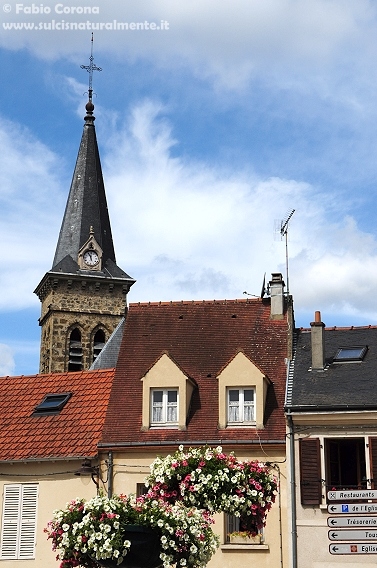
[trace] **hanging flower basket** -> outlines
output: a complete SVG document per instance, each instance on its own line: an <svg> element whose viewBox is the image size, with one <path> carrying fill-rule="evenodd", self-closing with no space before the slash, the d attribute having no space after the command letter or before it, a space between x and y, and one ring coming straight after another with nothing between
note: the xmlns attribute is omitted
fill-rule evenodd
<svg viewBox="0 0 377 568"><path fill-rule="evenodd" d="M115 496L110 499L104 496L98 496L88 501L80 500L69 502L65 510L54 511L54 518L48 525L46 531L53 544L53 549L58 552L57 558L61 561L60 568L72 568L76 567L95 568L102 566L106 568L120 567L133 568L156 568L161 565L168 568L175 564L187 568L200 568L206 565L218 546L219 542L211 527L213 520L209 513L180 503L172 504L160 499L147 496L136 497Z"/></svg>
<svg viewBox="0 0 377 568"><path fill-rule="evenodd" d="M256 461L238 461L233 453L225 454L220 446L216 448L205 447L191 448L185 451L182 445L178 451L164 458L158 458L151 464L151 474L146 478L150 496L159 496L166 500L173 502L180 501L186 505L208 510L212 513L223 512L241 517L243 521L242 530L255 535L265 524L267 514L275 500L277 488L276 480L265 465Z"/></svg>

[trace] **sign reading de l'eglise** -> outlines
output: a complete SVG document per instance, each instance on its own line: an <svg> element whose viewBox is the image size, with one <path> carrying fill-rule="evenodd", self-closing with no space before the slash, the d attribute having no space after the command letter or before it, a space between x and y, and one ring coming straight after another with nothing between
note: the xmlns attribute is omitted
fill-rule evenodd
<svg viewBox="0 0 377 568"><path fill-rule="evenodd" d="M329 491L327 495L328 500L334 501L351 500L362 500L377 499L377 490L370 490L367 489L363 490L356 490L334 491Z"/></svg>

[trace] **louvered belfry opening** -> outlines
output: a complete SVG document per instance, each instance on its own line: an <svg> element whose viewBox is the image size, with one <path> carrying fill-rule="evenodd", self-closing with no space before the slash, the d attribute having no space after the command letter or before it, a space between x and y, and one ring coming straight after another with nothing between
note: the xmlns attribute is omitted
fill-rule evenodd
<svg viewBox="0 0 377 568"><path fill-rule="evenodd" d="M68 371L80 371L83 367L82 363L83 359L83 355L81 337L81 333L79 329L75 328L70 334L69 349L69 354Z"/></svg>
<svg viewBox="0 0 377 568"><path fill-rule="evenodd" d="M94 362L102 350L105 344L105 335L104 331L100 329L95 334L93 342L93 360Z"/></svg>

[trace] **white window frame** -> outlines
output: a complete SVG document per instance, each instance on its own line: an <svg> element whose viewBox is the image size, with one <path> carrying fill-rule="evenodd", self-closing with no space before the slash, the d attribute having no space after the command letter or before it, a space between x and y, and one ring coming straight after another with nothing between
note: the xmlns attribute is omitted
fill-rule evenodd
<svg viewBox="0 0 377 568"><path fill-rule="evenodd" d="M37 520L38 488L38 484L5 484L3 491L3 507L1 533L0 554L0 559L4 560L9 559L19 560L34 559L35 555Z"/></svg>
<svg viewBox="0 0 377 568"><path fill-rule="evenodd" d="M231 514L225 513L225 542L229 544L229 535L234 532L242 532L241 528L240 527L240 517ZM264 533L263 528L261 528L256 531L258 535L262 538L264 537Z"/></svg>
<svg viewBox="0 0 377 568"><path fill-rule="evenodd" d="M152 427L175 427L178 425L179 415L179 393L177 388L156 388L151 390L151 405L150 418ZM162 402L157 405L154 400L154 394L157 392L162 392ZM176 392L176 400L172 403L168 403L168 396L170 392ZM154 411L157 407L161 409L161 420L156 420L155 417ZM169 409L172 409L175 408L175 419L173 420L169 419Z"/></svg>
<svg viewBox="0 0 377 568"><path fill-rule="evenodd" d="M255 388L247 386L245 387L232 387L227 387L227 424L231 426L234 425L251 424L255 423L256 402L255 400L256 396L256 392ZM238 391L238 405L230 401L230 391ZM245 402L244 397L245 391L253 391L253 400ZM231 416L232 412L231 408L238 408L238 420L231 420ZM250 420L244 419L247 411L246 409L251 409L252 415L252 419Z"/></svg>

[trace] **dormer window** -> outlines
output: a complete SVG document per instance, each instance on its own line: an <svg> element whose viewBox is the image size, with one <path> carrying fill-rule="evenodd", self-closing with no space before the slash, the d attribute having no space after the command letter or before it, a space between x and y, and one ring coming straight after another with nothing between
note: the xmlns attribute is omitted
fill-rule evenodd
<svg viewBox="0 0 377 568"><path fill-rule="evenodd" d="M359 346L357 347L343 347L339 348L333 360L336 363L359 362L363 360L368 349L368 346Z"/></svg>
<svg viewBox="0 0 377 568"><path fill-rule="evenodd" d="M242 352L238 352L225 366L217 377L218 381L219 397L219 429L234 428L255 428L262 429L264 426L264 422L266 399L270 381L266 375Z"/></svg>
<svg viewBox="0 0 377 568"><path fill-rule="evenodd" d="M178 389L169 389L157 390L151 390L151 399L152 403L151 414L151 426L162 426L177 425L178 421Z"/></svg>
<svg viewBox="0 0 377 568"><path fill-rule="evenodd" d="M165 428L172 428L186 431L192 395L197 384L185 374L178 366L167 354L163 354L147 372L141 379L143 386L142 419L142 430L146 431L150 429Z"/></svg>

